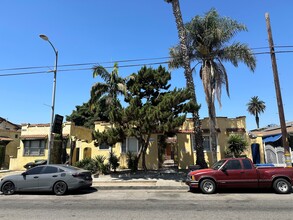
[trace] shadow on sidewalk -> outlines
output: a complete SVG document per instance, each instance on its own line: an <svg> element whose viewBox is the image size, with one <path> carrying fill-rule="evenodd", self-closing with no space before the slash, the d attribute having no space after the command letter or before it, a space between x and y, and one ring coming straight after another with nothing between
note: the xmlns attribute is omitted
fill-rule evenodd
<svg viewBox="0 0 293 220"><path fill-rule="evenodd" d="M130 170L122 170L118 171L105 175L106 177L107 175L113 179L122 180L136 180L140 179L147 180L153 179L154 180L171 180L181 182L186 180L187 172L188 174L189 170L169 169L163 169L159 170L148 170L146 171L142 170L134 171L134 172ZM99 176L102 177L102 175Z"/></svg>

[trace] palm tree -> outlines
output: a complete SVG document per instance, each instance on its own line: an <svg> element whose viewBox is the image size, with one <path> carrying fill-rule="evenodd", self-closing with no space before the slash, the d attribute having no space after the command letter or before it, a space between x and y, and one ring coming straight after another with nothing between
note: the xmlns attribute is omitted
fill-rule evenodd
<svg viewBox="0 0 293 220"><path fill-rule="evenodd" d="M122 95L126 93L126 91L125 82L123 78L119 77L118 72L118 64L116 63L115 62L113 70L111 73L107 71L104 67L100 66L94 66L93 69L93 76L94 78L98 76L99 76L105 81L103 82L99 82L95 83L92 87L91 92L90 104L93 109L95 106L94 104L100 100L102 98L106 100L106 104L110 107L109 110L109 120L112 124L117 121L118 113L121 111L117 111L121 106L120 102L118 98L118 95Z"/></svg>
<svg viewBox="0 0 293 220"><path fill-rule="evenodd" d="M258 96L253 96L250 100L248 104L247 102L247 111L251 114L255 116L256 124L257 124L257 128L259 128L259 114L264 112L266 108L265 102L260 100L259 100Z"/></svg>
<svg viewBox="0 0 293 220"><path fill-rule="evenodd" d="M237 68L239 62L242 62L249 67L251 71L254 71L256 64L255 57L247 45L235 42L230 45L228 45L230 41L238 32L247 30L246 26L240 24L236 21L226 17L220 17L215 9L211 9L204 17L197 16L185 25L187 31L188 47L188 51L191 61L197 61L201 63L200 74L204 89L206 101L208 108L211 143L212 159L214 163L217 159L217 143L216 120L215 99L216 97L221 107L221 89L224 84L229 97L229 89L227 72L222 62L229 62ZM171 61L172 61L171 65L176 68L182 66L182 54L178 45L170 49Z"/></svg>
<svg viewBox="0 0 293 220"><path fill-rule="evenodd" d="M194 82L190 63L190 59L188 53L187 40L186 35L186 31L184 25L180 8L179 0L164 0L168 3L171 3L173 12L176 22L178 32L178 36L180 41L180 50L182 54L182 62L184 69L184 74L186 81L186 86L191 94L191 101L198 107L193 110L192 114L194 126L194 141L196 148L196 164L201 166L203 168L208 167L204 157L203 146L203 140L200 121L199 114L199 107L197 103Z"/></svg>

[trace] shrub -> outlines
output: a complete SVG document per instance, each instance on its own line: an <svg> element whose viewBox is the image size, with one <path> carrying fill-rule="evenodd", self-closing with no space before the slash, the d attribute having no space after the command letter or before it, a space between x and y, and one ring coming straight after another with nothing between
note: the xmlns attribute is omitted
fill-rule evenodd
<svg viewBox="0 0 293 220"><path fill-rule="evenodd" d="M228 154L232 155L234 157L240 157L242 153L246 150L246 146L249 144L247 142L241 135L237 134L231 134L228 140L228 146L225 153Z"/></svg>
<svg viewBox="0 0 293 220"><path fill-rule="evenodd" d="M84 169L91 171L92 173L96 173L97 169L97 167L93 159L91 158L85 158L75 163L74 166Z"/></svg>
<svg viewBox="0 0 293 220"><path fill-rule="evenodd" d="M131 169L131 171L137 171L138 167L138 160L137 155L134 154L129 151L128 153L127 151L127 164L129 169Z"/></svg>
<svg viewBox="0 0 293 220"><path fill-rule="evenodd" d="M112 152L110 152L109 161L109 163L111 167L114 171L115 173L116 171L116 170L119 166L119 158Z"/></svg>
<svg viewBox="0 0 293 220"><path fill-rule="evenodd" d="M101 173L105 174L109 173L110 169L110 167L109 165L104 163L106 158L103 156L99 155L94 158L84 158L84 159L79 161L74 164L74 166L88 170L89 170L93 173Z"/></svg>

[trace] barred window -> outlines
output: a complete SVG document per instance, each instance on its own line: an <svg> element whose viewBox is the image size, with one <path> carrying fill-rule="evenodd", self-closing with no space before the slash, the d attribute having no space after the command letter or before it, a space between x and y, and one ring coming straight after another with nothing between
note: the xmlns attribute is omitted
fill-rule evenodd
<svg viewBox="0 0 293 220"><path fill-rule="evenodd" d="M24 148L24 156L39 156L44 155L45 145L46 144L45 140L23 140Z"/></svg>

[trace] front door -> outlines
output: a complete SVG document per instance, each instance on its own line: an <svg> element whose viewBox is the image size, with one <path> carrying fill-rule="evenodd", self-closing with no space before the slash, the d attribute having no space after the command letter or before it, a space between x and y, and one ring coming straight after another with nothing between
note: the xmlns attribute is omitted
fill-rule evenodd
<svg viewBox="0 0 293 220"><path fill-rule="evenodd" d="M23 191L27 191L34 190L38 189L39 185L39 182L40 174L43 168L42 166L40 166L32 168L25 173L22 177L24 181L21 181L21 184L19 185L19 189Z"/></svg>

